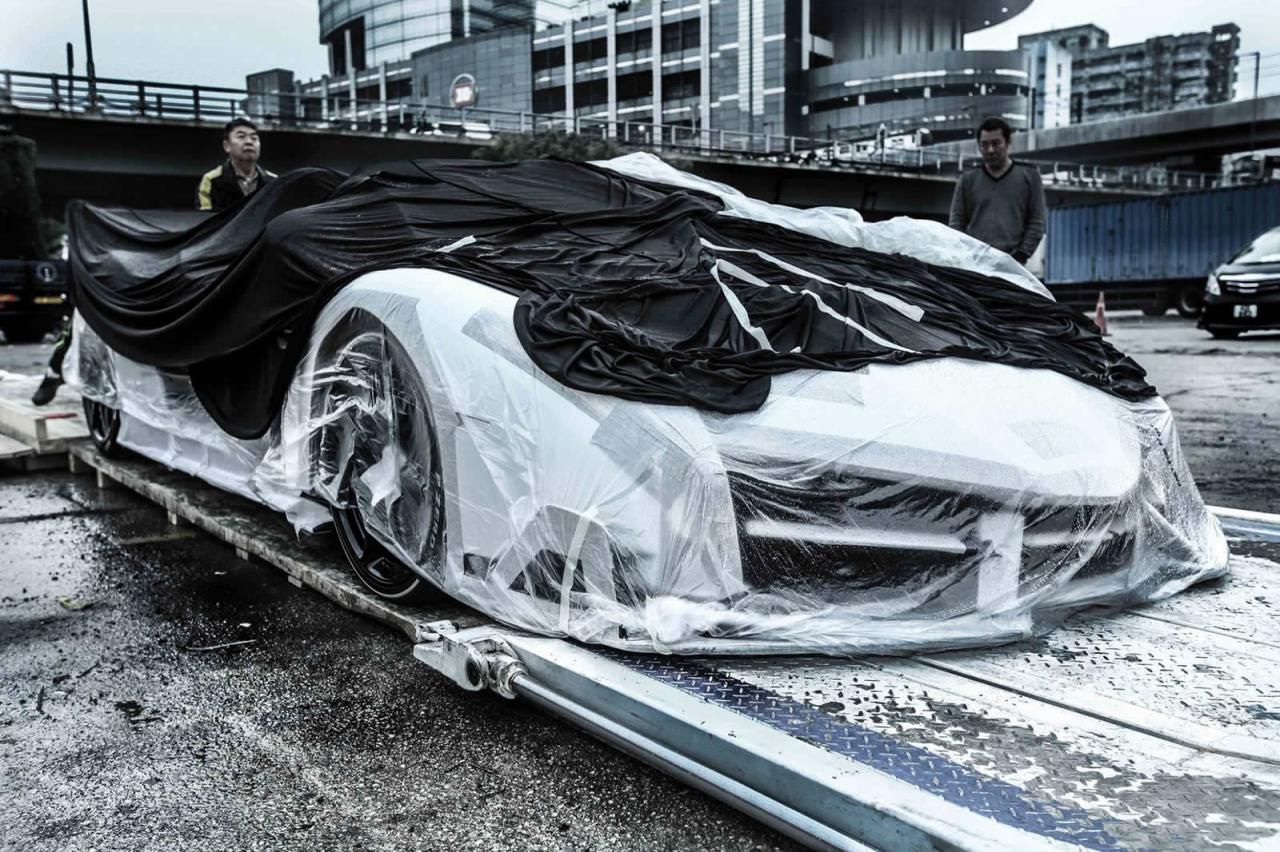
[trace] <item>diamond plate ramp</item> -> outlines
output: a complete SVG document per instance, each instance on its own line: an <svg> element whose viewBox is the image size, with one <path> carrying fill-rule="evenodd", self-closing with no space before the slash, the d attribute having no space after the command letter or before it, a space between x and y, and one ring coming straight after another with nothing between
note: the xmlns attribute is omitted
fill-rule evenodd
<svg viewBox="0 0 1280 852"><path fill-rule="evenodd" d="M982 652L949 652L922 658L928 665L1175 742L1222 754L1280 765L1280 647L1229 634L1235 624L1245 624L1264 636L1274 636L1274 627L1253 624L1266 616L1265 610L1246 613L1250 583L1265 581L1267 571L1280 578L1280 566L1243 565L1241 589L1231 588L1231 578L1218 600L1228 602L1214 611L1214 594L1201 594L1175 606L1187 623L1158 620L1133 612L1099 618L1095 612L1077 616L1048 636ZM1220 625L1211 630L1195 626L1190 622Z"/></svg>
<svg viewBox="0 0 1280 852"><path fill-rule="evenodd" d="M1237 638L1280 648L1280 566L1268 559L1236 556L1231 560L1231 572L1227 577L1197 586L1138 611L1143 616L1224 634Z"/></svg>
<svg viewBox="0 0 1280 852"><path fill-rule="evenodd" d="M1009 785L1028 800L1045 803L1040 812L1055 815L1056 836L1080 844L1078 832L1083 824L1102 834L1084 834L1096 841L1105 835L1115 848L1200 849L1218 845L1265 848L1280 836L1280 770L1268 766L1223 758L965 678L914 661L881 659L873 661L808 660L785 667L770 661L700 661L715 666L726 676L791 696L857 730L865 730L933 756L942 764L962 769L932 774L918 770L929 762L916 759L902 775L913 777L918 785L944 796L958 788ZM991 800L969 794L970 807L983 812ZM1066 820L1058 807L1072 811Z"/></svg>

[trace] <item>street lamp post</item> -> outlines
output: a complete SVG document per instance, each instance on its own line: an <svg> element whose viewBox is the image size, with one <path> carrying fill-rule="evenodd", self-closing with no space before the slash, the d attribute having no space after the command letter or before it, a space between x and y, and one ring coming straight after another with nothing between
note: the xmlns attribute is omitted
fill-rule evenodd
<svg viewBox="0 0 1280 852"><path fill-rule="evenodd" d="M83 22L86 47L86 65L88 81L88 87L89 109L95 109L97 105L96 75L93 54L88 0L82 0Z"/></svg>
<svg viewBox="0 0 1280 852"><path fill-rule="evenodd" d="M66 42L67 85L67 107L69 111L74 111L74 54L72 42Z"/></svg>
<svg viewBox="0 0 1280 852"><path fill-rule="evenodd" d="M1252 116L1250 128L1250 152L1256 151L1256 129L1258 105L1260 70L1260 63L1261 55L1260 51L1253 51L1255 59L1254 88L1253 95Z"/></svg>

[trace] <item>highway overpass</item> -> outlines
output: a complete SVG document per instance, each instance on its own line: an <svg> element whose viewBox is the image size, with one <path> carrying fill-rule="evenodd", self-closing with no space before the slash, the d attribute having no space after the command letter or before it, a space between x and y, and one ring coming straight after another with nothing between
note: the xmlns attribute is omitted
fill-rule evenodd
<svg viewBox="0 0 1280 852"><path fill-rule="evenodd" d="M818 154L831 151L830 141L647 124L634 121L609 121L473 109L465 113L401 100L325 102L323 115L311 117L286 95L252 96L242 90L153 82L96 78L93 90L86 78L0 69L0 121L38 145L38 178L45 208L56 215L71 198L138 207L179 208L192 206L199 176L222 160L220 130L227 117L251 110L263 130L263 165L278 173L303 166L325 166L349 172L379 162L418 158L470 157L500 132L525 133L551 126L614 139L626 146L656 150L701 176L727 183L756 198L802 207L821 205L852 206L872 220L900 214L944 219L962 156L893 150L869 159L831 162ZM1172 176L1123 167L1103 169L1044 164L1042 169L1051 206L1163 192ZM1202 182L1204 175L1182 175L1180 179Z"/></svg>
<svg viewBox="0 0 1280 852"><path fill-rule="evenodd" d="M221 161L221 122L99 115L0 107L0 122L38 143L37 177L45 209L57 216L70 198L145 208L181 208L193 205L198 177ZM699 175L731 185L756 198L802 207L821 205L853 206L871 220L899 215L945 218L954 184L954 171L915 170L865 163L837 167L822 163L774 162L764 158L709 152L677 151L680 164ZM263 165L278 172L304 166L325 166L349 172L372 163L414 158L470 157L476 149L491 143L483 140L263 124ZM1151 188L1107 188L1086 178L1046 187L1051 204L1071 204L1153 193Z"/></svg>
<svg viewBox="0 0 1280 852"><path fill-rule="evenodd" d="M1222 155L1244 151L1280 147L1280 94L1266 97L1019 133L1015 138L1015 156L1022 155L1038 160L1061 160L1079 163L1117 164L1165 163L1205 171L1216 171ZM974 153L974 143L967 141L931 146L928 151L953 155Z"/></svg>

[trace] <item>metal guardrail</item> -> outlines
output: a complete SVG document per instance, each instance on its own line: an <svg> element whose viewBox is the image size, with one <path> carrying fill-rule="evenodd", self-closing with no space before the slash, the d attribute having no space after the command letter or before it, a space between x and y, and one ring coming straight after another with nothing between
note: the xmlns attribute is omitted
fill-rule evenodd
<svg viewBox="0 0 1280 852"><path fill-rule="evenodd" d="M503 133L521 134L552 130L615 141L628 147L692 155L720 156L767 162L802 164L840 169L953 176L981 162L979 158L917 148L853 154L841 152L851 146L817 138L697 128L686 125L472 108L463 110L421 103L409 98L370 101L351 98L347 83L329 83L327 92L303 89L258 94L242 89L133 80L0 70L0 108L7 104L29 109L125 117L221 122L246 114L271 126L304 127L380 134L403 133L484 143ZM1225 184L1221 174L1169 170L1161 167L1111 166L1019 160L1037 167L1046 186L1115 191L1180 191L1212 188Z"/></svg>

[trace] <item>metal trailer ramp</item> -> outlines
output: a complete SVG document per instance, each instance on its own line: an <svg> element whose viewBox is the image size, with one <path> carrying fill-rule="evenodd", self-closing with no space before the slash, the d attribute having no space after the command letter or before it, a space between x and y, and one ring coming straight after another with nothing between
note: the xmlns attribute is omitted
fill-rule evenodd
<svg viewBox="0 0 1280 852"><path fill-rule="evenodd" d="M699 658L641 655L588 647L496 626L464 607L444 605L429 612L392 606L366 593L333 559L291 547L288 526L267 510L141 459L105 460L86 441L70 445L72 456L162 505L174 520L191 522L340 604L395 626L413 639L415 657L470 690L490 689L541 707L818 849L1280 849L1280 516L1217 510L1232 538L1232 574L1138 611L1080 616L1045 637L996 648L904 658Z"/></svg>

